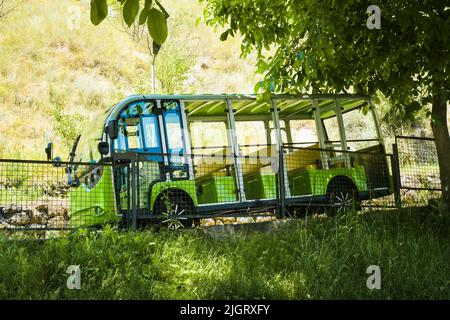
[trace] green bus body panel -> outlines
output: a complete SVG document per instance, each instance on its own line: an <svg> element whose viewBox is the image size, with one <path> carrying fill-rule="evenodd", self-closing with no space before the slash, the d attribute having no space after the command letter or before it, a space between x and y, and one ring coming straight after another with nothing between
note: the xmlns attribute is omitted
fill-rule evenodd
<svg viewBox="0 0 450 320"><path fill-rule="evenodd" d="M139 193L140 197L139 202L139 208L144 209L149 208L153 208L155 202L158 195L165 190L172 189L182 190L188 194L191 198L195 206L199 205L198 204L197 197L195 190L195 182L192 180L176 180L178 181L158 182L154 183L142 181L141 180ZM128 195L131 197L131 190L127 190L125 188L120 191L120 206L121 210L128 210ZM151 197L149 198L149 189L152 185ZM150 201L151 205L149 206L149 199ZM131 204L131 199L129 200Z"/></svg>
<svg viewBox="0 0 450 320"><path fill-rule="evenodd" d="M244 186L247 199L251 200L266 199L271 199L276 198L276 183L275 174L257 174L253 175L244 177Z"/></svg>
<svg viewBox="0 0 450 320"><path fill-rule="evenodd" d="M224 202L233 202L238 200L237 193L235 178L231 176L224 176L214 177L214 176L202 181L197 183L197 188L202 191L198 193L198 200L199 204L223 203Z"/></svg>
<svg viewBox="0 0 450 320"><path fill-rule="evenodd" d="M198 203L196 192L195 181L193 180L174 180L176 181L158 182L154 183L151 190L151 207L152 209L158 196L162 192L169 189L174 189L181 190L187 193L191 198L196 207ZM147 208L148 200L148 196L147 198L149 185L146 189L144 186L144 190L148 190L145 193L141 191L141 203L145 203Z"/></svg>
<svg viewBox="0 0 450 320"><path fill-rule="evenodd" d="M365 170L363 166L356 166L353 168L343 168L317 169L307 170L289 175L288 176L290 187L291 195L306 195L310 194L315 195L326 195L327 187L331 179L337 176L344 176L349 178L355 185L358 192L364 191L368 191Z"/></svg>
<svg viewBox="0 0 450 320"><path fill-rule="evenodd" d="M91 190L83 183L79 186L75 188L71 188L69 195L70 203L69 214L70 212L70 227L83 227L108 223L118 221L117 211L115 201L115 197L111 167L109 166L104 166L102 175L95 186Z"/></svg>

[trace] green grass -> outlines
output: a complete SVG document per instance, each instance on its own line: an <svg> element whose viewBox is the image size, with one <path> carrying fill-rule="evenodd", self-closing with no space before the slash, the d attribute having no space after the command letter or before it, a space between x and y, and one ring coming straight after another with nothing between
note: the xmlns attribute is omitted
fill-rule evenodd
<svg viewBox="0 0 450 320"><path fill-rule="evenodd" d="M252 233L239 235L223 239L215 239L197 233L177 232L117 232L108 228L100 234L74 234L42 242L34 241L0 241L0 298L37 299L298 299L374 298L379 299L450 299L450 220L431 212L405 210L400 213L379 213L329 219L309 220L307 224L301 220L295 221L279 231L271 234ZM379 265L381 269L381 290L370 291L366 287L366 268L370 265ZM67 267L73 264L81 266L81 290L66 289Z"/></svg>

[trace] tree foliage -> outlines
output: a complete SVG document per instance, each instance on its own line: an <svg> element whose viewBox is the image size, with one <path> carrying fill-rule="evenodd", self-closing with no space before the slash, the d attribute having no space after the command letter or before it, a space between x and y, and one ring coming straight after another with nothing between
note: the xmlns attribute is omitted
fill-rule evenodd
<svg viewBox="0 0 450 320"><path fill-rule="evenodd" d="M379 5L381 12L381 29L369 29L367 25L369 2L360 0L329 0L325 1L305 0L201 0L206 2L205 19L210 25L227 27L220 39L239 34L243 37L241 49L243 56L255 49L258 53L257 70L264 74L264 80L255 86L255 90L267 97L272 92L307 93L356 93L374 96L379 89L389 100L391 105L402 112L404 117L412 117L428 103L432 103L432 126L436 141L445 199L447 203L450 177L450 143L446 119L446 104L449 99L450 36L450 6L447 0L384 0Z"/></svg>
<svg viewBox="0 0 450 320"><path fill-rule="evenodd" d="M155 43L160 46L165 42L168 33L167 22L169 15L165 9L158 0L114 0L112 4L105 0L91 0L91 9L90 14L91 22L95 25L99 25L108 15L108 5L121 5L123 18L128 27L131 27L137 18L140 25L147 24L148 31Z"/></svg>
<svg viewBox="0 0 450 320"><path fill-rule="evenodd" d="M376 90L380 90L395 103L409 107L408 111L413 112L437 95L448 101L450 35L450 10L444 1L402 1L396 0L384 1L381 7L382 23L380 30L366 28L368 1L319 1L277 0L273 1L255 0L208 0L206 10L207 22L216 25L226 25L228 29L222 34L222 39L239 32L243 36L242 51L244 55L255 49L259 52L258 70L266 75L262 88L283 92L347 92L351 91L374 95ZM273 45L277 49L274 55L264 55Z"/></svg>

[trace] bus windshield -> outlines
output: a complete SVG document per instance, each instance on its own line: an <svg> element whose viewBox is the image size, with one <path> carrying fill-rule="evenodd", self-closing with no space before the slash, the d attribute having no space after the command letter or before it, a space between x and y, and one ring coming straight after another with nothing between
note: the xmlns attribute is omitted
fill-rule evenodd
<svg viewBox="0 0 450 320"><path fill-rule="evenodd" d="M158 116L154 112L154 108L157 104L153 101L139 101L130 105L121 112L119 122L119 135L114 144L114 149L118 152L134 151L138 152L140 151L161 153L160 138L158 127Z"/></svg>

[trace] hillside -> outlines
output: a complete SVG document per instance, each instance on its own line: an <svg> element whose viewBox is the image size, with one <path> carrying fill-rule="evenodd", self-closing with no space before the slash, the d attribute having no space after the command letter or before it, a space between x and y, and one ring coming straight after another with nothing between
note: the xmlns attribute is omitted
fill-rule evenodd
<svg viewBox="0 0 450 320"><path fill-rule="evenodd" d="M124 30L118 15L112 16L98 27L93 26L89 19L89 1L53 0L25 1L3 21L0 36L0 111L3 116L0 132L0 158L23 158L44 159L43 149L49 140L55 143L55 153L66 159L72 140L82 125L99 109L109 105L132 93L151 92L149 56L144 42L136 44ZM170 37L156 59L157 79L157 93L218 93L251 92L257 79L252 75L253 66L252 59L240 59L240 44L238 39L230 39L225 42L219 40L220 30L215 32L201 22L195 23L202 15L202 8L196 0L164 1L170 12Z"/></svg>
<svg viewBox="0 0 450 320"><path fill-rule="evenodd" d="M3 116L0 132L0 158L12 158L45 159L43 149L50 140L55 144L55 155L59 155L66 159L73 141L83 126L96 112L134 93L151 93L150 58L145 39L137 43L124 27L120 15L112 12L106 21L96 27L91 24L89 17L89 0L31 0L21 2L20 6L0 22L0 111ZM198 0L165 0L164 5L169 11L169 37L156 59L156 92L161 93L250 93L260 77L254 74L255 57L240 58L240 39L230 38L224 42L219 40L221 30L215 30L201 22L202 7ZM404 122L397 113L387 114L390 105L382 99L379 108L381 119L385 116L382 129L387 139L388 152L394 134L430 136L429 119L425 119L424 114L418 115L414 124Z"/></svg>

